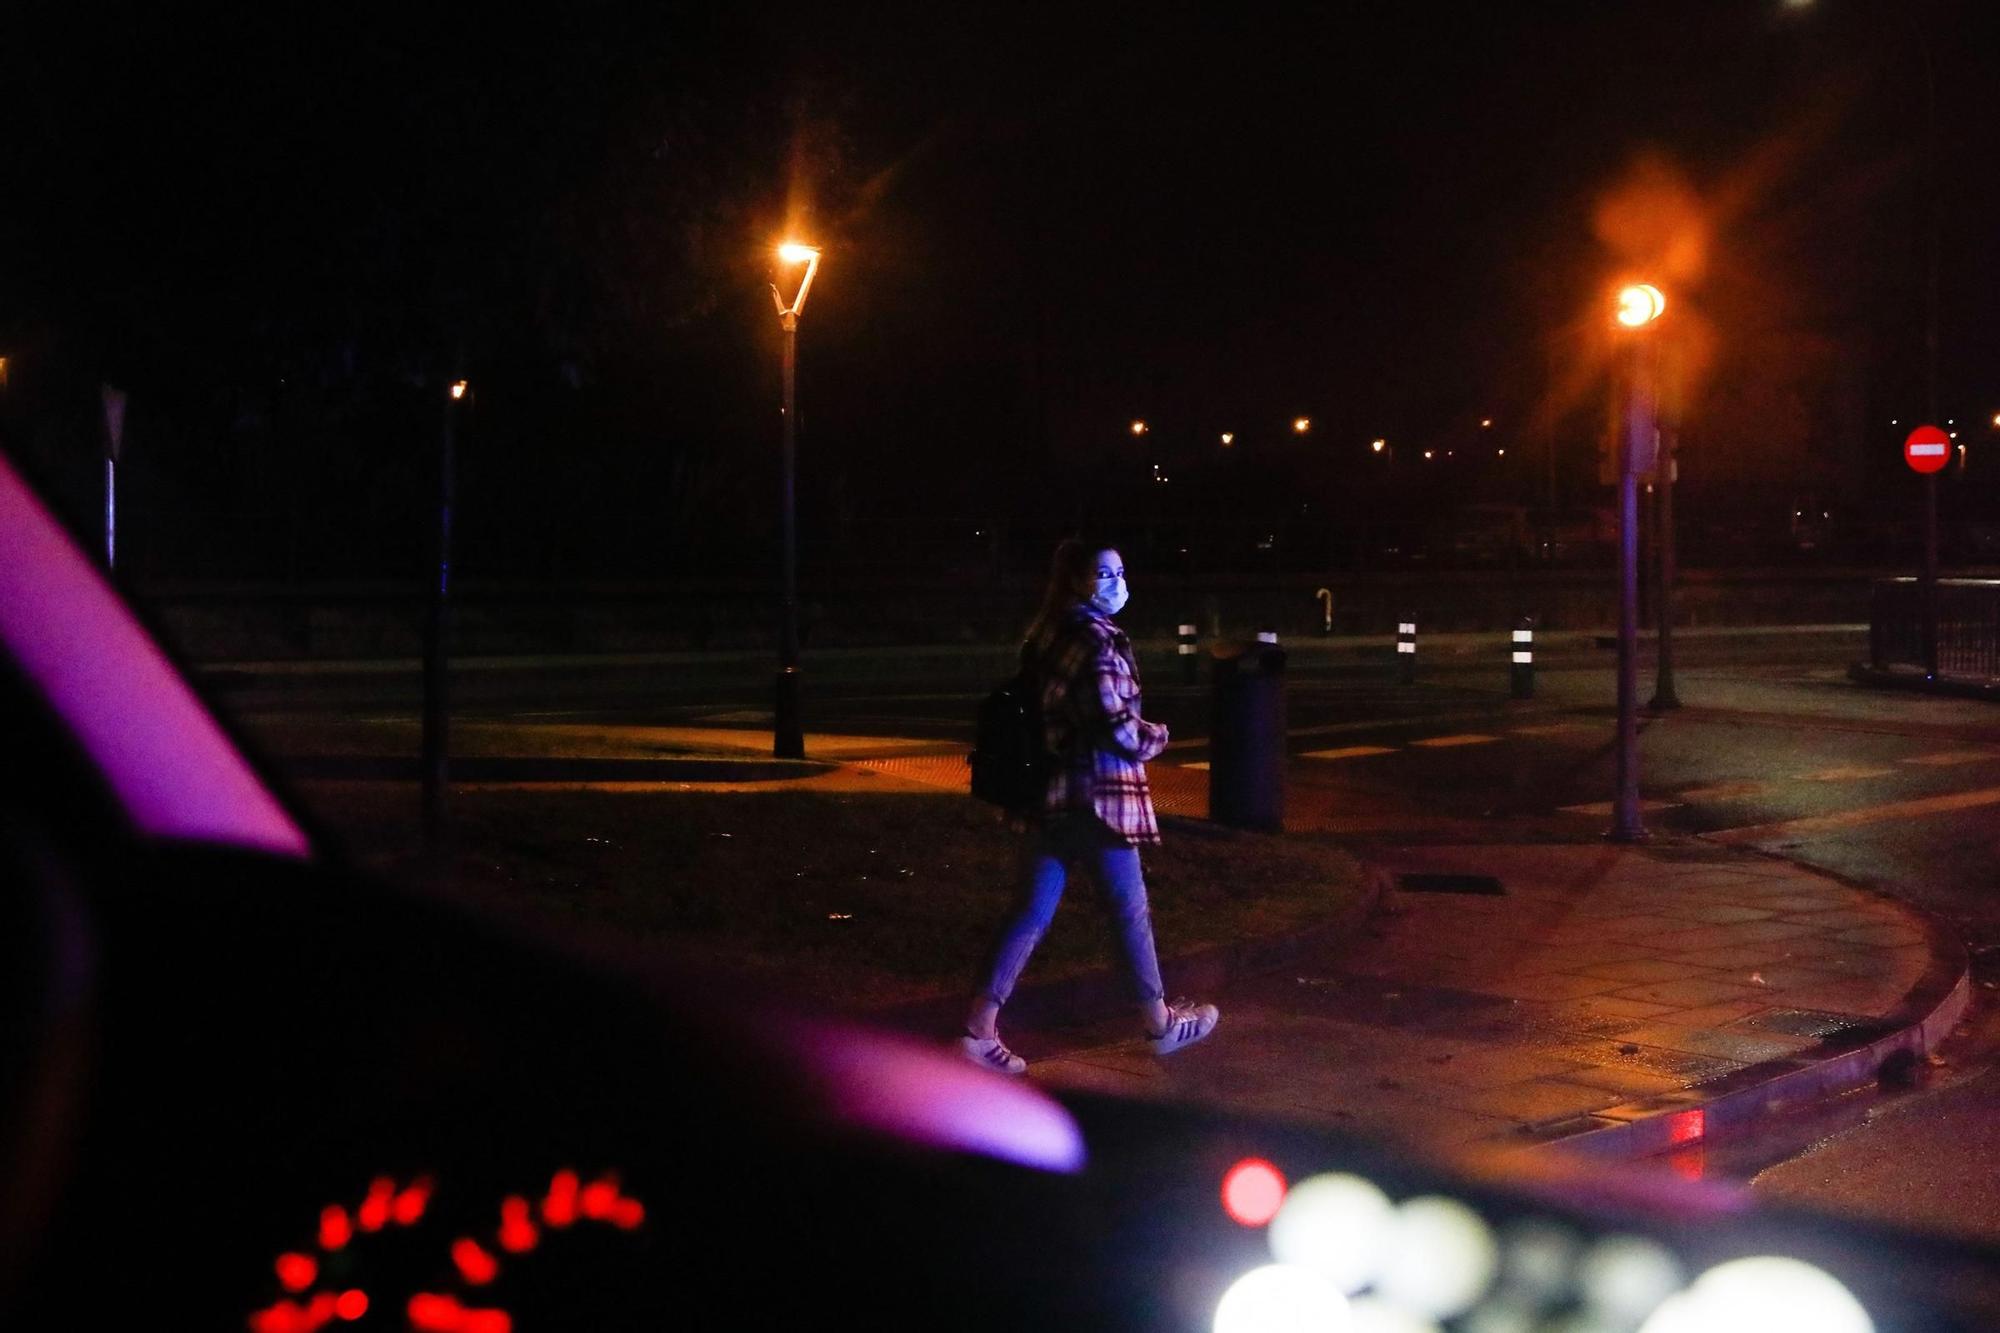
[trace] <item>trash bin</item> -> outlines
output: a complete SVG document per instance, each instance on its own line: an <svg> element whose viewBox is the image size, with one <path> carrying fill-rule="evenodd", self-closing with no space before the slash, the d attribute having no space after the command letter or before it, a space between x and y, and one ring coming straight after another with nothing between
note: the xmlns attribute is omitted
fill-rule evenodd
<svg viewBox="0 0 2000 1333"><path fill-rule="evenodd" d="M1228 641L1213 645L1210 782L1210 818L1216 822L1246 828L1280 830L1283 822L1286 715L1284 688L1285 652L1272 643Z"/></svg>

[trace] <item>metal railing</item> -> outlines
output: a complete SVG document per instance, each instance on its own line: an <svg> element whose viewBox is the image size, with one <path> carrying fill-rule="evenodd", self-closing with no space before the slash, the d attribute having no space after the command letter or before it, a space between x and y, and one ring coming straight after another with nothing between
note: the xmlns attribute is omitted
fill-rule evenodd
<svg viewBox="0 0 2000 1333"><path fill-rule="evenodd" d="M2000 680L2000 580L1972 579L1941 579L1937 581L1937 672L1941 676L1973 680ZM1924 667L1924 593L1921 581L1912 577L1877 580L1873 586L1870 638L1871 665L1879 671L1899 667Z"/></svg>

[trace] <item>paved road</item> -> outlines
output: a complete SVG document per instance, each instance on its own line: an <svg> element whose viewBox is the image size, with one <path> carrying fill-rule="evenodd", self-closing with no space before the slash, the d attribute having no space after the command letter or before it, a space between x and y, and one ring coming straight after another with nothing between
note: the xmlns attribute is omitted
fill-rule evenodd
<svg viewBox="0 0 2000 1333"><path fill-rule="evenodd" d="M1897 896L1949 921L1974 950L2000 949L2000 905L1993 868L2000 855L2000 706L1867 690L1847 682L1843 667L1865 650L1864 634L1847 632L1688 635L1679 640L1681 710L1646 721L1640 748L1648 827L1771 852ZM1289 680L1288 782L1317 794L1350 836L1390 844L1591 838L1608 826L1613 763L1611 654L1581 635L1544 641L1534 701L1509 700L1503 641L1467 638L1426 641L1418 684L1395 684L1388 649L1294 645ZM1982 1188L2000 1170L2000 1135L1981 1114L1995 1087L1983 1013L1950 1057L1968 1073L1804 1128L1816 1141L1774 1143L1724 1164L1780 1196L2000 1237L2000 1193ZM532 727L553 722L758 728L767 724L768 662L751 657L476 669L460 673L460 715ZM816 655L808 661L809 729L964 740L979 695L1009 666L1004 648ZM223 678L223 699L260 718L297 713L404 724L415 711L414 679L406 669ZM1148 711L1172 724L1178 742L1165 763L1205 761L1206 693L1181 683L1171 655L1149 661ZM1951 1183L1937 1180L1941 1159L1960 1164Z"/></svg>

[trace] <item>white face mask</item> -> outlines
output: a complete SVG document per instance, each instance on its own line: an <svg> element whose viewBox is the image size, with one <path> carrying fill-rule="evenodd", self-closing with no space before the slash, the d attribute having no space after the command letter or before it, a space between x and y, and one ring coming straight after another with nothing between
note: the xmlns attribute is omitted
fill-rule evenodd
<svg viewBox="0 0 2000 1333"><path fill-rule="evenodd" d="M1096 579L1094 592L1090 599L1090 605L1104 615L1115 615L1127 604L1129 594L1125 579L1121 576Z"/></svg>

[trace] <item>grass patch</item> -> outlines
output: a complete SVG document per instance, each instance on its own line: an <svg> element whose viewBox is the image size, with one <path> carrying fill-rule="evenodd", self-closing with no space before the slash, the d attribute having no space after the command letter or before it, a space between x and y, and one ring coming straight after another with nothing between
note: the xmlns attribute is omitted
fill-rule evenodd
<svg viewBox="0 0 2000 1333"><path fill-rule="evenodd" d="M416 790L405 783L308 783L311 805L361 863L405 880L437 878L458 897L685 947L835 1002L859 1007L969 989L1013 896L1023 836L996 820L988 808L962 796L798 791L703 793L560 790L471 790L452 793L452 846L440 866L427 868L420 853ZM1324 839L1239 832L1195 821L1169 821L1164 846L1143 853L1162 956L1213 943L1282 932L1326 919L1359 893L1361 871L1351 856ZM1115 955L1093 882L1078 875L1028 972L1030 982L1112 964Z"/></svg>

